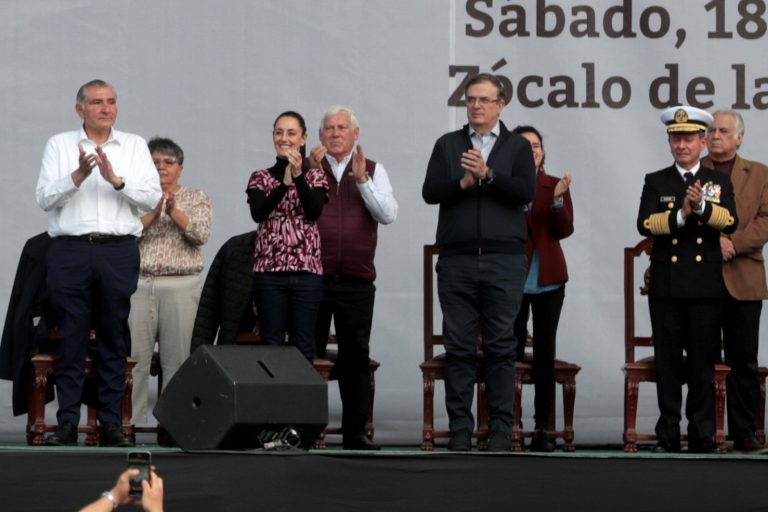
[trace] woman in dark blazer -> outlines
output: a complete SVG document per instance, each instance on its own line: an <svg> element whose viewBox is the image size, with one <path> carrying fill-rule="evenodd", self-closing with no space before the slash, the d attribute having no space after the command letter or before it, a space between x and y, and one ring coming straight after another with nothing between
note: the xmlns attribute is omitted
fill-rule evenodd
<svg viewBox="0 0 768 512"><path fill-rule="evenodd" d="M573 233L573 209L569 189L572 177L568 172L562 179L547 175L543 168L544 158L543 138L537 129L531 126L519 126L512 131L520 134L530 142L537 170L535 199L527 210L528 238L526 248L529 270L525 286L523 300L515 324L515 334L518 340L517 354L520 361L524 359L528 319L532 313L533 333L533 377L535 390L534 409L535 432L529 448L533 451L554 451L554 445L548 438L546 430L549 425L554 396L554 364L556 348L556 333L564 297L565 283L568 279L566 262L559 242Z"/></svg>

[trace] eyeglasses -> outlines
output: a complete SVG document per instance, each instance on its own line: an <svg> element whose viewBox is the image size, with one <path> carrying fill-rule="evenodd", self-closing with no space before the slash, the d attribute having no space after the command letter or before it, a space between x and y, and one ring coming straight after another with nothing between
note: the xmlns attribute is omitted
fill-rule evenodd
<svg viewBox="0 0 768 512"><path fill-rule="evenodd" d="M479 97L467 96L465 101L468 106L474 105L476 103L483 105L487 105L499 102L499 98L494 99L487 97Z"/></svg>
<svg viewBox="0 0 768 512"><path fill-rule="evenodd" d="M162 164L169 166L175 165L178 161L177 159L169 158L165 158L161 159L153 159L153 162L155 166Z"/></svg>

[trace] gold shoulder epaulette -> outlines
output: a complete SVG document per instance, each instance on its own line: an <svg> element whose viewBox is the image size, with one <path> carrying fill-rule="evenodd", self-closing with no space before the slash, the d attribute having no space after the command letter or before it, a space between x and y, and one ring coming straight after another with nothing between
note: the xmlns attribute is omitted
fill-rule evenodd
<svg viewBox="0 0 768 512"><path fill-rule="evenodd" d="M716 204L711 204L712 208L712 213L707 222L708 226L712 227L720 231L726 227L731 225L735 222L734 218L730 214L729 210Z"/></svg>
<svg viewBox="0 0 768 512"><path fill-rule="evenodd" d="M644 227L650 231L652 235L663 235L670 234L671 232L669 224L669 211L653 214L643 222Z"/></svg>

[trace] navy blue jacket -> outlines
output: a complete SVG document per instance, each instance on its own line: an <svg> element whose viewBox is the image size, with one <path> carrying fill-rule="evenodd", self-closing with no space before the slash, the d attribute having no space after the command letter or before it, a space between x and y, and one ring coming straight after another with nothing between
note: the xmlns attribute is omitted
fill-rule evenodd
<svg viewBox="0 0 768 512"><path fill-rule="evenodd" d="M527 229L524 207L533 201L535 190L535 167L532 151L529 142L518 134L511 132L500 122L500 133L485 163L494 170L495 178L491 184L479 182L465 190L461 190L460 181L464 174L461 164L461 155L473 147L469 135L469 124L460 130L446 134L437 140L430 158L422 191L423 198L427 203L440 205L436 242L440 249L440 257L458 254L477 254L485 252L524 254Z"/></svg>

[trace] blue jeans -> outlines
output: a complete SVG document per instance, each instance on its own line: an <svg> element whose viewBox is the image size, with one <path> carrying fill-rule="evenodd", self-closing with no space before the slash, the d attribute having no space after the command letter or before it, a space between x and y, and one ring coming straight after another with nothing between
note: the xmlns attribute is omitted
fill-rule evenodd
<svg viewBox="0 0 768 512"><path fill-rule="evenodd" d="M480 255L459 255L439 258L436 268L438 280L438 294L443 315L443 334L446 353L445 383L446 405L449 417L449 429L453 432L461 430L474 430L474 419L472 413L474 386L478 369L477 336L483 334L483 371L487 390L490 430L508 433L512 431L515 385L515 357L517 341L514 335L514 322L521 303L527 266L526 256L522 254L486 254Z"/></svg>
<svg viewBox="0 0 768 512"><path fill-rule="evenodd" d="M260 336L263 343L271 345L283 345L287 332L289 343L297 347L311 363L315 355L315 327L318 310L323 296L322 276L304 272L255 272L253 282L253 295L260 323Z"/></svg>

